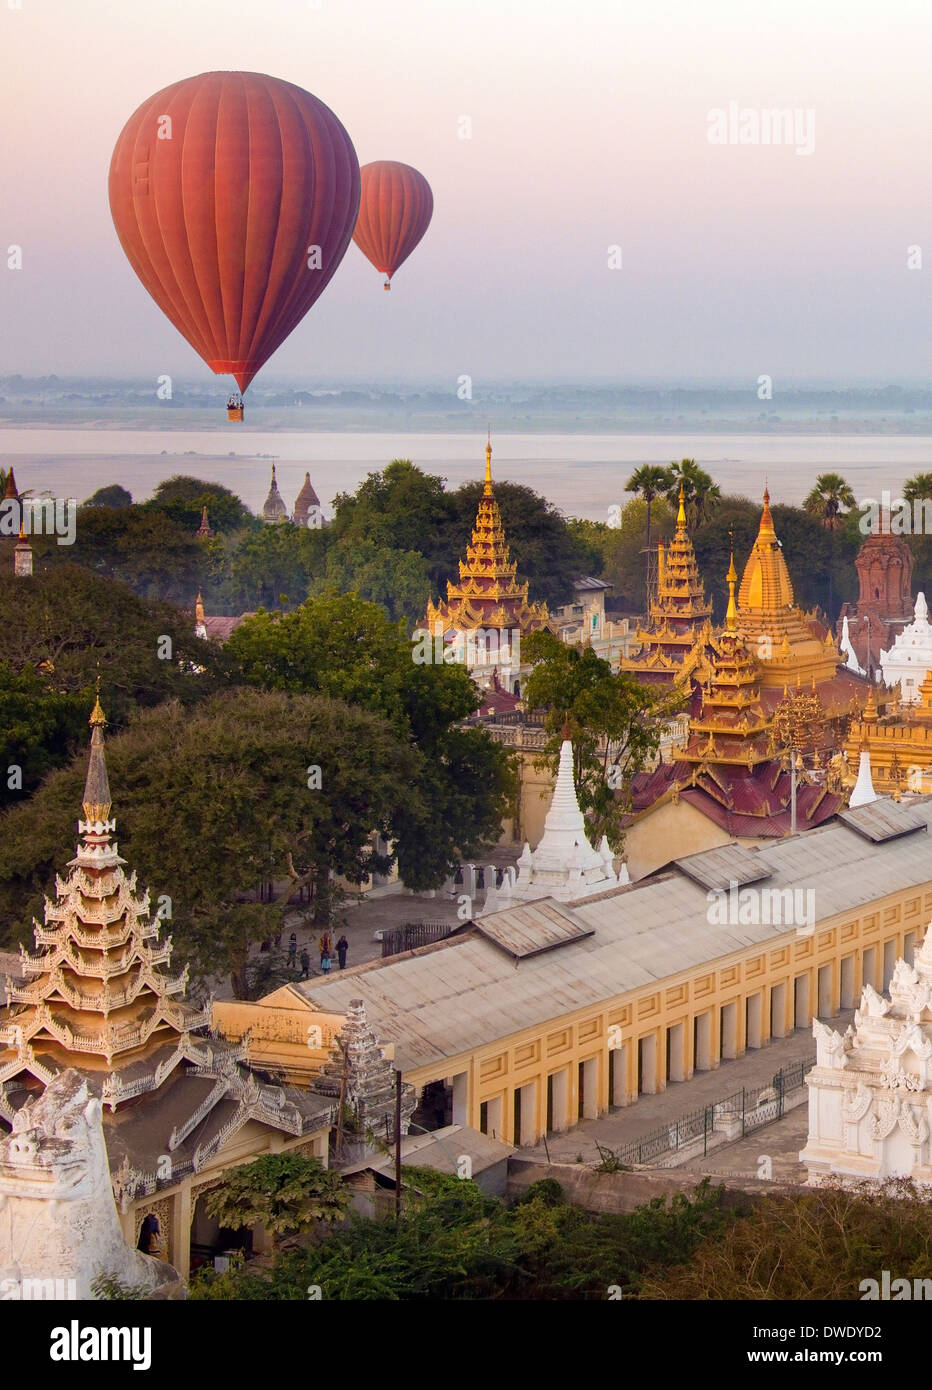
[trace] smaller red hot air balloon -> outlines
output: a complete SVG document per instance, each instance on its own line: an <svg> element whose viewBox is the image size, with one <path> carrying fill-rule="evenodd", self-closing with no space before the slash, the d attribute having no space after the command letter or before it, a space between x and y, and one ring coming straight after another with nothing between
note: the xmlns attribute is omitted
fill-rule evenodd
<svg viewBox="0 0 932 1390"><path fill-rule="evenodd" d="M359 211L353 238L363 253L379 272L387 276L383 289L390 290L390 278L412 252L423 237L431 220L434 196L426 179L412 167L396 161L377 161L360 167L361 191Z"/></svg>

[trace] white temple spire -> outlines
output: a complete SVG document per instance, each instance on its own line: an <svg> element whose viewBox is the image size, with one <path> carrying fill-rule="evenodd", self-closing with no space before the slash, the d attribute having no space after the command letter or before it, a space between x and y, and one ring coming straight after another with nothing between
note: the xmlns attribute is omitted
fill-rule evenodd
<svg viewBox="0 0 932 1390"><path fill-rule="evenodd" d="M527 844L518 862L518 877L513 885L503 884L495 899L496 910L508 906L512 900L525 901L549 897L565 902L608 889L628 880L623 866L624 877L620 879L614 872L611 852L604 837L599 848L594 848L588 837L585 819L580 808L575 784L573 746L565 728L556 780L541 839L533 853Z"/></svg>
<svg viewBox="0 0 932 1390"><path fill-rule="evenodd" d="M870 762L870 753L868 747L863 747L860 752L859 769L856 783L851 794L848 807L853 808L872 802L878 798L873 786Z"/></svg>

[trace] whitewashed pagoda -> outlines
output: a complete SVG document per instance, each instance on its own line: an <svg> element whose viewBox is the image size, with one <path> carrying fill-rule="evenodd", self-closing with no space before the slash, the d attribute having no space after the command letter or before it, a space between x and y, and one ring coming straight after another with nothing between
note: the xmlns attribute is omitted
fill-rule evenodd
<svg viewBox="0 0 932 1390"><path fill-rule="evenodd" d="M44 923L34 922L35 954L20 948L21 983L6 977L7 1008L0 1010L0 1124L15 1129L21 1111L64 1071L72 1068L86 1083L89 1095L102 1103L104 1131L115 1195L124 1217L138 1226L149 1211L157 1211L168 1246L163 1256L185 1273L193 1203L202 1175L314 1137L314 1150L325 1158L332 1108L328 1101L305 1090L276 1085L248 1065L248 1042L230 1044L211 1032L211 1000L199 1005L185 1001L189 970L171 971L172 939L160 940L160 920L150 913L150 894L137 892L135 872L127 874L115 840L103 736L105 718L98 698L90 718L92 735L77 853L66 878L56 877L54 900L45 899Z"/></svg>
<svg viewBox="0 0 932 1390"><path fill-rule="evenodd" d="M262 514L263 521L270 524L289 520L287 507L278 488L275 463L273 461L270 487L267 497L263 505Z"/></svg>
<svg viewBox="0 0 932 1390"><path fill-rule="evenodd" d="M813 1024L818 1060L806 1079L809 1090L809 1134L799 1160L808 1168L808 1184L869 1182L880 1186L893 1179L908 1178L926 1187L932 1187L929 1116L932 1103L932 927L912 965L899 958L886 997L867 984L852 1024L843 1035L816 1019Z"/></svg>
<svg viewBox="0 0 932 1390"><path fill-rule="evenodd" d="M513 884L507 876L501 888L489 890L481 916L505 908L516 902L530 901L547 897L566 903L628 883L627 867L623 865L619 875L614 872L612 852L604 835L598 848L594 848L588 837L584 816L579 806L574 779L573 745L565 728L556 781L542 836L535 850L527 842L517 864L517 877Z"/></svg>
<svg viewBox="0 0 932 1390"><path fill-rule="evenodd" d="M902 704L917 703L920 698L919 688L927 673L932 671L932 625L929 621L928 608L924 594L919 591L915 602L913 622L907 625L895 638L891 649L880 651L880 663L884 682L888 687L900 683Z"/></svg>

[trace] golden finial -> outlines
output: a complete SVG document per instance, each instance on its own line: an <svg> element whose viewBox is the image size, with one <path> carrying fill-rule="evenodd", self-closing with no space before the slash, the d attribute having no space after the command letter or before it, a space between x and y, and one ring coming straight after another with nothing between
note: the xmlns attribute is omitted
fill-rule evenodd
<svg viewBox="0 0 932 1390"><path fill-rule="evenodd" d="M198 624L203 624L205 620L205 615L203 602L201 593L198 592L196 600L196 620Z"/></svg>
<svg viewBox="0 0 932 1390"><path fill-rule="evenodd" d="M682 479L680 483L678 501L678 511L676 524L677 530L686 529L686 515L684 501L684 485Z"/></svg>
<svg viewBox="0 0 932 1390"><path fill-rule="evenodd" d="M82 802L85 821L89 826L107 821L111 807L111 800L104 751L103 728L107 722L100 703L100 677L97 673L95 702L89 721L91 728L90 752L85 787Z"/></svg>
<svg viewBox="0 0 932 1390"><path fill-rule="evenodd" d="M490 426L489 424L486 452L486 461L485 488L486 492L490 492L492 483L491 462L492 450L490 432Z"/></svg>
<svg viewBox="0 0 932 1390"><path fill-rule="evenodd" d="M730 562L726 578L729 588L729 597L725 620L726 631L733 632L737 631L737 610L735 600L735 587L737 580L737 574L734 563L733 548L733 528L729 530L730 543ZM681 486L681 507L682 505L682 484Z"/></svg>
<svg viewBox="0 0 932 1390"><path fill-rule="evenodd" d="M765 482L765 487L763 495L763 509L760 523L758 540L764 536L770 537L775 535L772 515L770 509L770 496L768 487Z"/></svg>
<svg viewBox="0 0 932 1390"><path fill-rule="evenodd" d="M90 716L89 723L92 729L96 727L104 727L107 721L100 703L100 692L101 678L98 670L95 683L95 702Z"/></svg>

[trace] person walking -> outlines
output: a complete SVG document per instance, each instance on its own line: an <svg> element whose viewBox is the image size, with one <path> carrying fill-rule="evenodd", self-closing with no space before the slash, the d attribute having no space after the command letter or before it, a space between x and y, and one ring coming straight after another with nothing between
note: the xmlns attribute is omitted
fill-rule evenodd
<svg viewBox="0 0 932 1390"><path fill-rule="evenodd" d="M344 933L336 943L336 948L338 956L340 970L345 969L349 943Z"/></svg>
<svg viewBox="0 0 932 1390"><path fill-rule="evenodd" d="M287 963L289 967L295 968L297 956L297 939L296 932L292 931L290 935Z"/></svg>
<svg viewBox="0 0 932 1390"><path fill-rule="evenodd" d="M300 954L300 961L303 979L309 979L309 974L311 961L310 960L310 955L305 947Z"/></svg>

